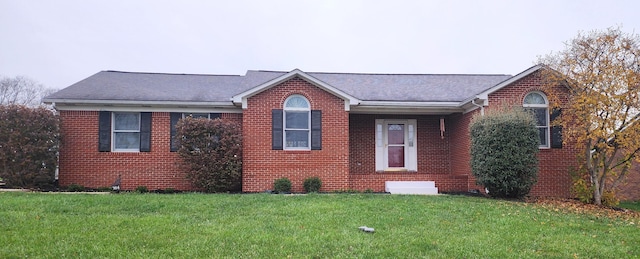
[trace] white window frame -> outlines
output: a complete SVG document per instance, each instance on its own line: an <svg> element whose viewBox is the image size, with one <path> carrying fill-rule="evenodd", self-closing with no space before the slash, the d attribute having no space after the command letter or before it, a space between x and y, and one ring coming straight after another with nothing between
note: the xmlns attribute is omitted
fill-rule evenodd
<svg viewBox="0 0 640 259"><path fill-rule="evenodd" d="M543 113L545 114L546 126L537 125L537 117L536 120L536 129L544 128L546 133L546 144L541 143L539 147L541 149L549 149L551 140L550 123L549 106L549 102L547 96L543 92L537 91L533 91L528 93L527 93L523 99L523 108L528 109L526 108L530 108L539 109L544 108L545 112ZM541 96L544 100L545 104L530 104L524 103L528 96L533 94L537 94Z"/></svg>
<svg viewBox="0 0 640 259"><path fill-rule="evenodd" d="M116 137L117 133L138 133L138 137L140 136L141 118L141 114L138 112L112 112L112 116L111 121L112 119L111 128L112 133L111 142L112 152L140 152L140 142L137 148L126 149L120 148L116 148ZM115 121L116 114L133 114L137 115L138 122L138 126L137 130L116 130L116 119Z"/></svg>
<svg viewBox="0 0 640 259"><path fill-rule="evenodd" d="M413 119L399 120L401 119L375 119L375 164L376 171L381 171L385 172L394 171L402 171L417 172L417 149L418 145L417 126L417 120ZM388 167L388 124L404 124L405 136L405 152L404 156L405 160L405 167Z"/></svg>
<svg viewBox="0 0 640 259"><path fill-rule="evenodd" d="M284 101L283 110L283 120L282 118L283 126L283 150L311 150L311 109L309 100L305 97L299 94L295 94L290 96ZM303 129L287 128L287 112L307 112L307 129ZM306 147L289 147L287 144L287 131L307 131L307 143ZM288 101L294 98L302 98L306 103L306 108L296 107L287 107Z"/></svg>

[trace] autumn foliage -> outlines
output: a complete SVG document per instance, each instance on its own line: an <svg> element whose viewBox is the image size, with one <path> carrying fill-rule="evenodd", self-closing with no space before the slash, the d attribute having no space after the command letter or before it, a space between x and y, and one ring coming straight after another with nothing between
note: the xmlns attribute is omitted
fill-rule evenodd
<svg viewBox="0 0 640 259"><path fill-rule="evenodd" d="M0 176L9 187L32 188L48 188L54 181L60 137L59 130L59 121L53 112L42 107L32 108L20 105L0 105Z"/></svg>
<svg viewBox="0 0 640 259"><path fill-rule="evenodd" d="M239 124L222 119L217 119L195 118L187 117L179 121L176 126L177 130L177 140L180 145L178 152L183 161L187 171L187 177L195 187L207 192L232 192L241 190L242 164L242 139Z"/></svg>
<svg viewBox="0 0 640 259"><path fill-rule="evenodd" d="M529 193L533 185L537 182L538 164L537 154L540 143L539 135L533 115L519 109L502 109L483 116L475 117L470 127L471 141L471 164L472 172L478 184L487 188L489 196L504 198L522 198Z"/></svg>
<svg viewBox="0 0 640 259"><path fill-rule="evenodd" d="M581 34L566 44L566 49L557 53L553 53L540 60L548 69L542 71L545 87L550 94L550 101L553 106L562 106L563 110L562 116L557 120L564 128L563 135L565 141L570 141L578 144L581 166L578 171L582 173L582 177L578 177L576 181L585 181L589 190L592 194L591 200L596 204L602 204L605 197L612 195L616 186L620 184L628 173L640 173L630 171L632 163L638 160L640 152L640 78L640 39L637 34L626 34L618 28L611 28L605 31L595 31L585 34ZM569 98L562 101L553 88L558 85L564 85L569 92Z"/></svg>

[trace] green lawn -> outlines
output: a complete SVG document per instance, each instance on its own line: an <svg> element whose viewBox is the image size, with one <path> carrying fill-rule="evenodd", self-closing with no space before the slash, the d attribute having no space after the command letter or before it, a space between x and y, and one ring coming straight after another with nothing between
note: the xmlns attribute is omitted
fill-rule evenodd
<svg viewBox="0 0 640 259"><path fill-rule="evenodd" d="M621 202L619 206L620 207L632 210L639 211L640 211L640 201L623 201L625 202Z"/></svg>
<svg viewBox="0 0 640 259"><path fill-rule="evenodd" d="M285 258L574 258L617 258L640 257L640 222L636 220L621 220L604 218L583 214L572 214L523 203L459 196L416 196L359 194L270 195L266 194L232 195L181 194L177 195L139 194L104 195L28 193L0 193L0 258ZM375 228L375 233L369 234L357 229L364 225Z"/></svg>

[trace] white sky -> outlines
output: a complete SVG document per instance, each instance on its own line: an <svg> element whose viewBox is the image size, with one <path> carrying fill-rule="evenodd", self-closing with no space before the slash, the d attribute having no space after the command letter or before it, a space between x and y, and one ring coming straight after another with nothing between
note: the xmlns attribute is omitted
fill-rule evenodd
<svg viewBox="0 0 640 259"><path fill-rule="evenodd" d="M476 0L410 1L339 0L333 1L265 1L108 0L0 0L0 76L26 75L50 88L63 88L102 70L147 72L244 75L247 70L276 70L289 71L297 68L309 72L416 73L471 73L516 74L533 65L539 56L564 49L564 43L576 36L578 32L621 26L623 31L639 33L640 27L640 0L617 1L540 0L480 1Z"/></svg>

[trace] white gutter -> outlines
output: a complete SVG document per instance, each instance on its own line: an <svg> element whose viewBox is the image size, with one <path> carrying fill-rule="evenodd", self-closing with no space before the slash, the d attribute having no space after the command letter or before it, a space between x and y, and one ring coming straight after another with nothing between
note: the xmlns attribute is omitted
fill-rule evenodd
<svg viewBox="0 0 640 259"><path fill-rule="evenodd" d="M472 99L470 103L475 106L480 108L480 112L481 116L484 116L484 105L480 105L475 103L475 100L478 100L476 99Z"/></svg>
<svg viewBox="0 0 640 259"><path fill-rule="evenodd" d="M43 103L48 104L58 104L75 105L108 105L112 106L121 105L149 106L153 105L164 106L201 106L212 107L216 106L227 107L235 107L232 102L203 102L181 101L150 101L128 100L91 100L69 99L43 99Z"/></svg>

